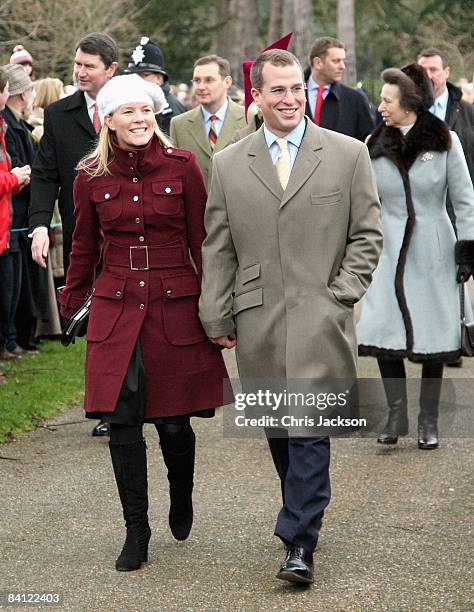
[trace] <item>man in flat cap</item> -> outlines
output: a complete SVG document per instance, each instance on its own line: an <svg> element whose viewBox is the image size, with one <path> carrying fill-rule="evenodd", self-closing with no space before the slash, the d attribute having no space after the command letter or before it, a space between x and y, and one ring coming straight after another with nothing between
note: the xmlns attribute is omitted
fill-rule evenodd
<svg viewBox="0 0 474 612"><path fill-rule="evenodd" d="M131 54L131 61L125 71L127 73L135 73L144 79L157 84L162 88L166 101L165 105L156 118L159 128L168 136L170 132L170 123L172 118L185 112L187 110L170 90L170 86L168 81L169 77L164 67L164 58L162 50L152 42L145 35Z"/></svg>

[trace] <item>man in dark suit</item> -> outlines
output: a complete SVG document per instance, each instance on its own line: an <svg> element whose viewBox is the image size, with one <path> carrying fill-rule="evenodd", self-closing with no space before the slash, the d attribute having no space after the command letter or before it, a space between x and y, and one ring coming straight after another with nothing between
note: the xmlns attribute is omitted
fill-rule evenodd
<svg viewBox="0 0 474 612"><path fill-rule="evenodd" d="M346 56L344 43L334 38L328 37L323 37L316 40L311 50L309 58L310 66L305 72L305 78L307 86L307 94L306 113L317 125L355 138L362 141L370 134L374 127L368 101L364 94L340 83L346 67L344 61Z"/></svg>
<svg viewBox="0 0 474 612"><path fill-rule="evenodd" d="M44 113L44 134L40 142L39 149L32 167L31 184L31 197L29 213L29 234L32 238L32 255L35 262L45 269L49 245L48 229L51 221L55 202L58 197L63 231L63 254L65 275L68 269L74 225L73 185L78 161L90 151L93 147L103 119L99 114L95 101L98 93L108 80L112 78L118 66L118 47L111 37L103 33L90 33L77 43L74 64L74 78L78 88L77 92L48 106ZM107 435L108 431L107 425L101 423L93 430L92 435Z"/></svg>
<svg viewBox="0 0 474 612"><path fill-rule="evenodd" d="M31 200L29 214L29 229L33 239L32 244L33 259L42 267L46 267L45 259L49 248L48 230L52 216L55 202L59 194L59 208L62 221L64 242L63 246L64 266L65 274L68 268L74 225L73 184L75 177L77 163L93 146L100 127L101 119L95 105L96 96L102 87L114 74L118 65L118 49L114 40L105 33L90 33L77 43L74 65L74 77L79 90L71 96L54 103L46 108L44 114L44 134L41 140L38 152L32 167L31 186Z"/></svg>
<svg viewBox="0 0 474 612"><path fill-rule="evenodd" d="M462 91L448 80L450 73L450 68L448 58L440 49L430 48L422 51L418 59L418 63L425 68L434 88L435 101L430 111L443 121L458 135L462 145L472 180L474 181L474 105L462 100Z"/></svg>

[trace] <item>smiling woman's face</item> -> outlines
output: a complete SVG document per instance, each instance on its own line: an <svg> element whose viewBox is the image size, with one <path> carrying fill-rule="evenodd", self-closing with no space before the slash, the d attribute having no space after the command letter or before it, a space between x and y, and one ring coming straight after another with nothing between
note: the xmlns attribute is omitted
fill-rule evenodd
<svg viewBox="0 0 474 612"><path fill-rule="evenodd" d="M105 116L105 121L110 130L115 132L119 146L123 148L133 148L143 146L147 144L153 136L155 125L155 120L153 108L150 104L138 103L128 103L121 106L111 115Z"/></svg>

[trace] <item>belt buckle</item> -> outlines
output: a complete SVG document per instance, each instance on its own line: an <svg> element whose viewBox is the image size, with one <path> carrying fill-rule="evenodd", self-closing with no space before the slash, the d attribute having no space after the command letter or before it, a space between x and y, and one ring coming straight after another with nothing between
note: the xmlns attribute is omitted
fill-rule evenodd
<svg viewBox="0 0 474 612"><path fill-rule="evenodd" d="M143 246L137 245L139 246L130 246L129 249L129 253L130 269L133 270L137 270L141 271L145 270L149 270L148 246ZM134 267L133 264L133 254L132 249L145 249L146 257L146 267Z"/></svg>

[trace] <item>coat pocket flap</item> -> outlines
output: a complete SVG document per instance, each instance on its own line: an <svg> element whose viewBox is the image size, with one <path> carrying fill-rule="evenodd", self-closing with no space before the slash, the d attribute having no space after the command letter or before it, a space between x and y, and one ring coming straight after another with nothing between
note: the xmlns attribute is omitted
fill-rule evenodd
<svg viewBox="0 0 474 612"><path fill-rule="evenodd" d="M156 181L152 182L152 191L155 195L166 196L172 196L182 194L183 190L182 181L176 180L165 180L163 181Z"/></svg>
<svg viewBox="0 0 474 612"><path fill-rule="evenodd" d="M117 197L120 191L120 184L115 184L94 189L92 192L92 200L97 203L106 202Z"/></svg>
<svg viewBox="0 0 474 612"><path fill-rule="evenodd" d="M246 268L241 271L239 275L239 284L243 285L247 283L260 277L261 269L261 264L257 263Z"/></svg>
<svg viewBox="0 0 474 612"><path fill-rule="evenodd" d="M124 278L112 277L108 275L99 277L92 291L93 292L93 296L102 297L119 300L123 299L126 279Z"/></svg>
<svg viewBox="0 0 474 612"><path fill-rule="evenodd" d="M199 295L200 293L200 286L198 276L189 274L179 276L164 278L162 280L165 297L168 299Z"/></svg>
<svg viewBox="0 0 474 612"><path fill-rule="evenodd" d="M233 307L233 314L235 315L244 310L250 308L263 305L263 288L257 288L250 291L234 296Z"/></svg>
<svg viewBox="0 0 474 612"><path fill-rule="evenodd" d="M323 194L311 195L311 205L320 205L335 204L341 202L342 196L341 192L342 191L338 190L327 194Z"/></svg>

